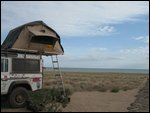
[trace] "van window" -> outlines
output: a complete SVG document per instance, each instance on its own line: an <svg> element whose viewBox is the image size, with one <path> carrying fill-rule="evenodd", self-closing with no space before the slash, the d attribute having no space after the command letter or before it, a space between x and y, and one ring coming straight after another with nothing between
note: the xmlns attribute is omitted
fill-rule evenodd
<svg viewBox="0 0 150 113"><path fill-rule="evenodd" d="M15 73L40 73L40 60L34 59L18 59L14 58L12 61L12 72Z"/></svg>
<svg viewBox="0 0 150 113"><path fill-rule="evenodd" d="M8 59L1 59L1 72L8 72Z"/></svg>

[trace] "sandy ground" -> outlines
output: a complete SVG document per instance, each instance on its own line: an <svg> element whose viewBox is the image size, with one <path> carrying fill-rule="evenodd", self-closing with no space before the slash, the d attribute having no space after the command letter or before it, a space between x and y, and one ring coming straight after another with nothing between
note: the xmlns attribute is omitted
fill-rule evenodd
<svg viewBox="0 0 150 113"><path fill-rule="evenodd" d="M137 90L132 90L128 91L120 91L119 93L101 92L77 92L73 94L71 98L71 102L64 110L64 111L69 112L101 112L119 112L123 111L124 112L128 111L127 108L128 107L130 106L130 103L134 102L136 93L137 93Z"/></svg>
<svg viewBox="0 0 150 113"><path fill-rule="evenodd" d="M11 108L4 108L2 109L1 107L1 112L30 112L30 111L24 108L13 109Z"/></svg>

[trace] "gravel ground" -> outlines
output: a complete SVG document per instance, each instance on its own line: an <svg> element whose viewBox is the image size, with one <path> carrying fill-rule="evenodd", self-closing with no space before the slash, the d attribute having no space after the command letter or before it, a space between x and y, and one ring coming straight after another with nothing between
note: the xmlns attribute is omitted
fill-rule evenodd
<svg viewBox="0 0 150 113"><path fill-rule="evenodd" d="M145 85L142 89L141 88L136 96L136 100L132 103L131 103L130 107L128 107L129 112L149 112L149 81L148 79Z"/></svg>

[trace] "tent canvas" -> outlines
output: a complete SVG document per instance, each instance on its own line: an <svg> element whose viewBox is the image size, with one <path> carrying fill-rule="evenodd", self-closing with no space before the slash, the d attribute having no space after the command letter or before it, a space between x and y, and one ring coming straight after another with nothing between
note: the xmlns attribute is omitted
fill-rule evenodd
<svg viewBox="0 0 150 113"><path fill-rule="evenodd" d="M18 27L10 31L3 43L1 47L1 49L21 52L25 51L26 52L39 53L45 55L62 54L64 53L63 47L62 47L59 35L53 29L48 26L42 21L34 21L36 22L31 22Z"/></svg>

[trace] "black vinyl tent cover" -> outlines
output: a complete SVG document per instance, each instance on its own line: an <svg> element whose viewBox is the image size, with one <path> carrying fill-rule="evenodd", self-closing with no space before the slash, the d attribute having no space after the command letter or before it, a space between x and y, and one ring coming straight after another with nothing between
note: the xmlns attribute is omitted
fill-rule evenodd
<svg viewBox="0 0 150 113"><path fill-rule="evenodd" d="M16 28L11 30L8 34L6 38L2 44L1 46L1 50L5 50L19 52L34 53L38 54L39 53L43 55L64 54L64 50L61 44L60 36L51 28L42 21L34 21L20 26Z"/></svg>

